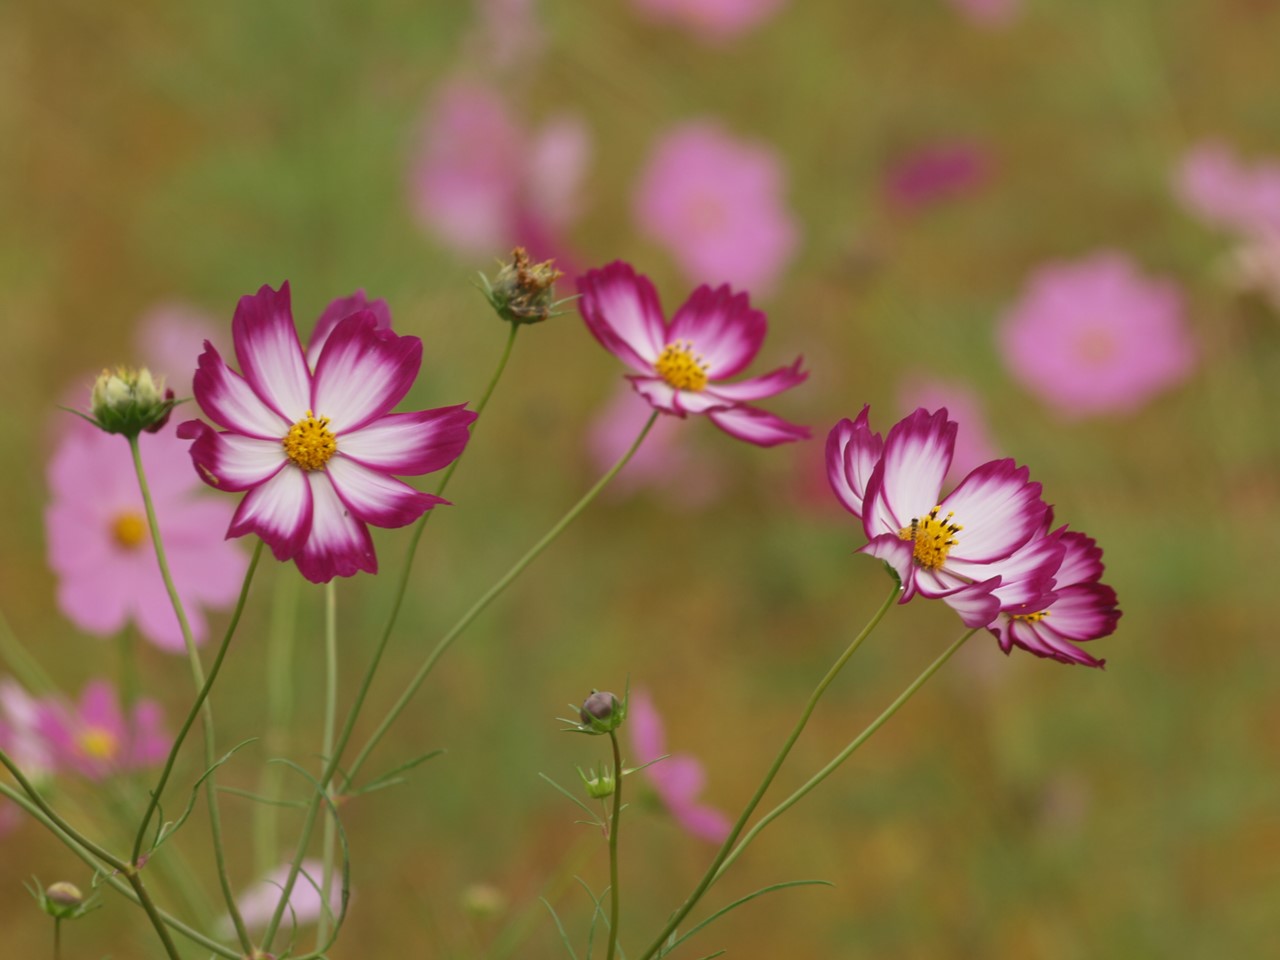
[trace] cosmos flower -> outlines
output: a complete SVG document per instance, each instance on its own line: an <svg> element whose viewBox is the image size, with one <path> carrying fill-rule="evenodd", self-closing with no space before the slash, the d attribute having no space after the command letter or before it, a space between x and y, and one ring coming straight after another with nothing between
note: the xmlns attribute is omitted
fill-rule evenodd
<svg viewBox="0 0 1280 960"><path fill-rule="evenodd" d="M632 0L633 6L654 22L668 22L687 28L706 43L721 43L733 39L761 24L776 13L786 0Z"/></svg>
<svg viewBox="0 0 1280 960"><path fill-rule="evenodd" d="M1206 223L1248 239L1263 237L1280 237L1280 163L1261 160L1250 167L1245 165L1228 145L1213 140L1195 145L1183 158L1175 175L1174 190L1183 205Z"/></svg>
<svg viewBox="0 0 1280 960"><path fill-rule="evenodd" d="M759 292L771 288L794 253L799 233L795 218L784 202L785 175L779 155L767 145L739 140L711 121L696 121L676 126L663 136L648 161L635 194L634 213L640 228L670 252L690 283L725 283Z"/></svg>
<svg viewBox="0 0 1280 960"><path fill-rule="evenodd" d="M1075 262L1046 264L1033 272L1019 301L1003 317L997 335L1006 366L1015 379L1065 418L1135 411L1157 394L1187 379L1195 365L1198 351L1184 320L1182 298L1172 282L1144 277L1130 258L1122 254L1103 252Z"/></svg>
<svg viewBox="0 0 1280 960"><path fill-rule="evenodd" d="M189 452L202 478L217 489L245 493L226 533L230 538L256 532L280 560L294 560L303 576L316 583L378 568L368 526L403 527L444 499L418 491L392 476L430 473L451 463L463 450L475 415L461 405L418 412L389 413L410 389L421 365L421 342L416 337L395 335L384 309L366 308L342 317L350 303L336 302L319 321L310 349L304 353L295 328L287 282L277 291L267 286L240 300L233 321L233 340L242 375L230 369L210 344L201 356L194 387L201 409L223 432L195 419L180 425L179 435L193 441Z"/></svg>
<svg viewBox="0 0 1280 960"><path fill-rule="evenodd" d="M953 482L981 464L997 458L995 444L982 411L980 398L970 386L961 382L945 381L914 374L901 383L898 393L900 408L909 411L922 407L928 409L946 408L950 418L959 425L948 482Z"/></svg>
<svg viewBox="0 0 1280 960"><path fill-rule="evenodd" d="M746 403L776 395L804 381L808 374L800 369L800 360L756 378L729 383L720 382L741 372L756 356L767 332L765 314L751 308L747 293L734 294L727 285L714 290L704 285L695 290L668 325L651 281L620 260L579 277L580 310L590 330L605 348L638 372L628 377L636 391L658 410L681 417L704 413L720 428L731 435L762 447L809 437L809 431Z"/></svg>
<svg viewBox="0 0 1280 960"><path fill-rule="evenodd" d="M291 871L291 864L285 863L244 891L237 899L237 906L246 925L251 928L265 927L273 915ZM291 892L285 918L286 925L291 922L299 926L315 923L321 916L324 904L319 891L323 876L323 864L318 860L304 860L300 866L297 880ZM330 891L330 912L336 917L341 908L341 877L336 877ZM229 933L233 928L229 917L224 919L223 925Z"/></svg>
<svg viewBox="0 0 1280 960"><path fill-rule="evenodd" d="M643 771L664 806L676 821L690 834L713 843L722 843L732 827L729 818L720 811L696 802L705 784L705 773L701 763L689 754L666 754L663 722L646 690L632 690L629 694L627 724L634 754L632 761L635 766L649 764Z"/></svg>
<svg viewBox="0 0 1280 960"><path fill-rule="evenodd" d="M166 759L172 739L163 731L160 706L152 700L141 699L134 705L131 716L127 718L121 708L115 689L107 680L95 680L85 685L78 705L71 707L54 700L42 702L38 709L38 729L54 753L59 767L72 769L91 779L99 780L123 771L155 765Z"/></svg>
<svg viewBox="0 0 1280 960"><path fill-rule="evenodd" d="M0 678L0 745L30 780L39 784L49 779L57 771L57 758L54 751L40 731L41 701L33 697L12 677Z"/></svg>
<svg viewBox="0 0 1280 960"><path fill-rule="evenodd" d="M1043 602L1052 589L1061 548L1027 551L1011 559L1043 526L1047 511L1039 483L1029 481L1027 469L1008 459L991 461L974 468L945 499L940 494L953 457L957 426L942 409L932 414L922 408L895 424L884 439L869 429L869 409L865 406L855 421L842 420L830 432L827 445L828 477L838 500L861 521L869 542L860 551L888 562L901 580L903 604L917 594L946 601L970 628L990 624L1004 605ZM999 573L997 561L1005 562Z"/></svg>

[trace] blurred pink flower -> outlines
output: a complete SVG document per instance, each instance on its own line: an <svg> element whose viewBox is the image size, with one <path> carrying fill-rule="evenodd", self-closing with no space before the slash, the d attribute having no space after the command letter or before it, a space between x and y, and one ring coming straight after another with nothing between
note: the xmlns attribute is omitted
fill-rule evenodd
<svg viewBox="0 0 1280 960"><path fill-rule="evenodd" d="M972 21L982 26L1002 26L1011 22L1018 14L1022 0L949 0L951 6Z"/></svg>
<svg viewBox="0 0 1280 960"><path fill-rule="evenodd" d="M1019 301L1005 314L997 334L1005 362L1013 377L1065 418L1135 411L1158 393L1187 379L1195 366L1198 350L1185 324L1181 294L1170 281L1145 278L1127 255L1105 251L1076 262L1059 262L1040 267L1031 276Z"/></svg>
<svg viewBox="0 0 1280 960"><path fill-rule="evenodd" d="M128 446L124 439L80 426L67 430L48 466L47 475L53 498L45 513L49 565L59 578L57 596L61 610L79 629L102 636L113 635L132 620L144 637L164 649L182 651L182 635L159 571ZM139 435L141 454L173 577L197 642L201 642L208 631L201 606L217 607L230 604L236 599L248 560L238 547L224 540L223 534L233 512L230 503L200 495L200 479L191 471L186 447L170 424L158 433Z"/></svg>
<svg viewBox="0 0 1280 960"><path fill-rule="evenodd" d="M652 21L676 24L689 30L705 42L716 43L728 41L754 28L775 14L784 4L786 0L632 0L633 6Z"/></svg>
<svg viewBox="0 0 1280 960"><path fill-rule="evenodd" d="M39 722L41 702L32 696L12 677L0 678L0 745L18 765L29 779L38 784L44 782L57 771L57 756L41 732Z"/></svg>
<svg viewBox="0 0 1280 960"><path fill-rule="evenodd" d="M219 343L218 326L212 317L205 312L186 303L159 303L146 312L139 321L136 338L139 355L154 374L162 374L179 399L192 397L192 382L200 353L206 340Z"/></svg>
<svg viewBox="0 0 1280 960"><path fill-rule="evenodd" d="M535 13L536 0L476 0L475 6L479 21L469 40L470 59L483 61L489 66L502 68L509 67L534 59L545 47L545 32Z"/></svg>
<svg viewBox="0 0 1280 960"><path fill-rule="evenodd" d="M468 255L503 255L516 245L527 247L535 260L562 256L562 235L579 213L581 188L591 153L590 137L582 120L564 115L550 120L535 136L519 125L500 96L488 89L458 81L445 86L436 96L428 112L410 176L413 205L422 225L455 250Z"/></svg>
<svg viewBox="0 0 1280 960"><path fill-rule="evenodd" d="M951 465L947 476L950 483L966 475L981 464L998 458L998 454L983 413L979 397L969 386L956 382L947 382L918 375L905 379L899 390L899 407L908 412L920 407L928 409L946 408L950 418L959 425Z"/></svg>
<svg viewBox="0 0 1280 960"><path fill-rule="evenodd" d="M272 917L290 873L290 864L285 863L243 892L236 902L248 927L265 927ZM295 923L299 926L314 923L320 918L323 906L319 890L323 877L323 864L318 860L304 860L300 866L298 878L289 897L289 907L285 915L285 924ZM336 873L329 897L331 914L336 917L341 908L341 875ZM232 929L230 918L225 918L223 925L229 933Z"/></svg>
<svg viewBox="0 0 1280 960"><path fill-rule="evenodd" d="M160 706L153 701L144 699L134 705L131 718L126 719L113 686L106 680L95 680L85 685L78 706L72 708L55 701L47 701L39 705L39 730L54 752L59 764L92 779L101 779L126 770L154 765L165 760L172 741L162 728Z"/></svg>
<svg viewBox="0 0 1280 960"><path fill-rule="evenodd" d="M721 843L731 830L731 820L720 811L696 802L705 784L705 774L702 764L689 754L667 754L662 720L646 690L632 690L628 698L627 725L635 755L632 761L635 766L652 763L643 770L661 801L673 818L690 834L713 843Z"/></svg>
<svg viewBox="0 0 1280 960"><path fill-rule="evenodd" d="M991 158L983 148L973 143L940 141L925 145L897 159L890 167L885 175L883 187L886 198L894 207L913 212L975 191L987 181L992 169Z"/></svg>
<svg viewBox="0 0 1280 960"><path fill-rule="evenodd" d="M691 283L728 284L761 292L772 286L794 253L798 240L798 226L784 199L786 177L778 154L766 144L738 140L712 121L695 121L672 128L658 143L643 172L634 200L634 213L642 230L668 249Z"/></svg>
<svg viewBox="0 0 1280 960"><path fill-rule="evenodd" d="M1188 210L1210 225L1250 238L1280 236L1280 162L1258 162L1250 168L1245 166L1228 145L1212 141L1194 146L1183 158L1174 180L1175 193Z"/></svg>
<svg viewBox="0 0 1280 960"><path fill-rule="evenodd" d="M677 505L688 508L695 508L709 502L720 490L720 479L710 462L697 456L691 448L681 440L682 421L673 417L661 417L654 425L646 440L611 486L610 493L623 496L632 494L644 486L661 492ZM607 405L593 420L588 433L588 446L593 465L600 472L609 469L629 448L653 412L650 404L624 383L616 392Z"/></svg>

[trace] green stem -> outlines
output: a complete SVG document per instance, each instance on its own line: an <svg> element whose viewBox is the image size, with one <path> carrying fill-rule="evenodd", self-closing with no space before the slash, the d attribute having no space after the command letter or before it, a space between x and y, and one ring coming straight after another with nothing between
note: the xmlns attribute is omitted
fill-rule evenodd
<svg viewBox="0 0 1280 960"><path fill-rule="evenodd" d="M300 579L291 567L280 566L278 572L273 599L265 656L266 704L266 729L264 733L264 748L268 757L284 757L290 748L290 720L293 710L292 668L298 587ZM279 845L278 841L279 807L273 803L255 804L254 819L254 849L257 873L264 876L279 864ZM274 800L279 799L285 767L277 763L264 764L258 791L259 795Z"/></svg>
<svg viewBox="0 0 1280 960"><path fill-rule="evenodd" d="M840 766L894 715L947 660L971 637L981 628L975 628L966 632L954 642L937 658L870 724L833 759L785 800L759 820L742 839L716 872L716 880L736 860L744 848L771 822L781 815L811 791Z"/></svg>
<svg viewBox="0 0 1280 960"><path fill-rule="evenodd" d="M333 754L336 727L338 668L335 583L331 580L325 587L325 648L326 670L324 729L322 754L326 766ZM333 879L333 864L336 842L336 824L332 816L324 819L322 847L321 909L317 922L316 942L321 950L328 938L330 891ZM325 789L331 801L333 797L332 784Z"/></svg>
<svg viewBox="0 0 1280 960"><path fill-rule="evenodd" d="M395 591L387 623L357 693L316 792L308 806L301 836L275 911L264 935L263 952L269 951L284 914L313 830L315 819L330 782L336 773L340 757L345 750L397 620L407 588L417 548L427 524L434 511L428 511L417 522L411 535L406 558ZM478 418L491 398L510 358L519 327L512 324L505 346L489 383L475 409ZM441 496L461 461L460 454L442 475L436 494ZM351 781L349 775L344 781L344 791Z"/></svg>
<svg viewBox="0 0 1280 960"><path fill-rule="evenodd" d="M61 960L62 955L61 948L61 923L62 921L60 917L54 917L54 935L53 954L54 960Z"/></svg>
<svg viewBox="0 0 1280 960"><path fill-rule="evenodd" d="M462 616L437 644L402 694L362 748L345 776L344 789L351 784L372 750L399 716L443 654L485 608L499 595L570 525L632 458L650 431L660 413L655 411L630 447L614 465L586 494L485 593Z"/></svg>
<svg viewBox="0 0 1280 960"><path fill-rule="evenodd" d="M200 710L203 729L206 767L211 769L216 761L216 744L213 713L206 688L206 678L182 602L172 578L141 458L137 437L131 436L129 442L147 519L160 570L169 598L179 622L194 684L198 692L196 700L203 700ZM236 903L227 869L215 775L211 771L204 781L205 792L217 872L223 896L245 954L252 953L252 943ZM241 593L247 595L248 577ZM260 554L260 548L255 553L255 557Z"/></svg>
<svg viewBox="0 0 1280 960"><path fill-rule="evenodd" d="M619 880L618 845L623 777L621 754L615 730L609 731L613 755L614 782L613 807L609 833L610 883L610 932L606 960L614 960L617 951L620 904Z"/></svg>
<svg viewBox="0 0 1280 960"><path fill-rule="evenodd" d="M6 618L0 613L0 654L8 664L12 671L29 691L46 693L57 689L51 678L17 638Z"/></svg>
<svg viewBox="0 0 1280 960"><path fill-rule="evenodd" d="M139 874L132 870L125 874L126 880L133 889L139 904L148 916L170 960L181 960L181 956L176 947L171 935Z"/></svg>
<svg viewBox="0 0 1280 960"><path fill-rule="evenodd" d="M711 886L750 817L759 804L806 725L821 697L850 658L881 621L899 595L901 588L896 579L891 591L875 614L814 689L799 719L755 792L733 826L730 832L694 891L672 915L662 930L641 956L639 960L648 960L660 950L668 938Z"/></svg>

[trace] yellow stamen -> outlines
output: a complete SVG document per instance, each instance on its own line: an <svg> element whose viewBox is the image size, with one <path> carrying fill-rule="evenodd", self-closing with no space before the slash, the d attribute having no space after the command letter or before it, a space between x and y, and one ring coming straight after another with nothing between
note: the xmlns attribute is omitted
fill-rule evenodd
<svg viewBox="0 0 1280 960"><path fill-rule="evenodd" d="M1028 614L1015 614L1011 615L1011 620L1033 623L1039 622L1050 615L1051 611L1047 610Z"/></svg>
<svg viewBox="0 0 1280 960"><path fill-rule="evenodd" d="M109 730L99 727L91 727L81 733L77 739L81 750L90 757L102 760L111 760L115 758L120 746L119 739Z"/></svg>
<svg viewBox="0 0 1280 960"><path fill-rule="evenodd" d="M329 418L317 417L309 410L306 417L293 424L288 433L282 440L282 444L289 459L302 469L308 471L321 470L337 449L336 438L328 428Z"/></svg>
<svg viewBox="0 0 1280 960"><path fill-rule="evenodd" d="M112 523L111 531L116 543L127 549L134 549L140 546L147 537L148 530L146 522L142 515L134 511L127 511L118 515Z"/></svg>
<svg viewBox="0 0 1280 960"><path fill-rule="evenodd" d="M910 525L898 531L900 539L914 542L913 555L914 561L918 567L930 570L936 570L943 566L950 550L957 542L954 535L964 528L960 525L953 522L954 513L949 512L945 518L939 519L940 506L935 506L924 518L912 518Z"/></svg>
<svg viewBox="0 0 1280 960"><path fill-rule="evenodd" d="M654 365L657 372L667 383L676 389L697 392L703 390L708 382L707 365L701 356L694 353L692 342L680 340L667 345L662 352Z"/></svg>

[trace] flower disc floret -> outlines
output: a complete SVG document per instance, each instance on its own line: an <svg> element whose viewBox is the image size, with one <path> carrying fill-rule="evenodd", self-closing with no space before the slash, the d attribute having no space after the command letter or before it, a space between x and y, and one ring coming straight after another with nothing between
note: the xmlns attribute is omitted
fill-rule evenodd
<svg viewBox="0 0 1280 960"><path fill-rule="evenodd" d="M317 417L309 410L306 417L293 424L288 433L281 441L287 456L292 462L305 471L322 469L337 450L336 438L328 428L329 418Z"/></svg>
<svg viewBox="0 0 1280 960"><path fill-rule="evenodd" d="M654 368L665 381L677 390L702 391L707 385L707 365L701 356L694 353L693 345L687 341L677 341L666 346L654 364Z"/></svg>

